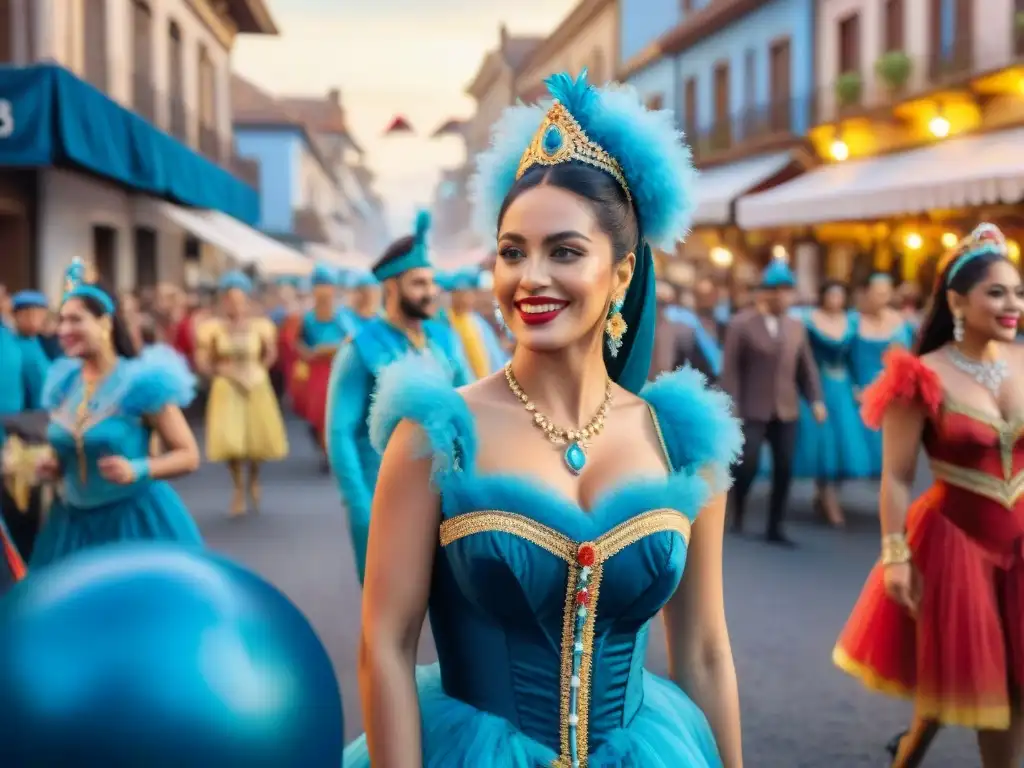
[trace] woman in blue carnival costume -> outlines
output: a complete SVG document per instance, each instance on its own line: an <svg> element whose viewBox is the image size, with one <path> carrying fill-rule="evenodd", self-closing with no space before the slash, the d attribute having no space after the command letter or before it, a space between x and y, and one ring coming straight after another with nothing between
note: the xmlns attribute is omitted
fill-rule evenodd
<svg viewBox="0 0 1024 768"><path fill-rule="evenodd" d="M847 310L847 290L840 281L828 280L820 288L818 306L804 317L808 338L820 375L823 399L829 416L823 423L815 419L808 404L801 400L794 468L794 477L811 479L817 482L816 506L830 524L837 527L844 525L845 519L838 499L837 486L843 480L868 477L873 469L850 372L850 348L857 331L856 316Z"/></svg>
<svg viewBox="0 0 1024 768"><path fill-rule="evenodd" d="M345 768L391 765L455 768L615 767L698 768L742 765L737 686L722 597L722 542L728 469L743 440L728 399L684 367L646 387L656 316L652 246L670 247L688 231L696 177L670 112L646 112L631 88L594 89L582 73L576 81L564 73L547 79L553 105L511 107L497 125L494 147L479 159L476 188L477 221L499 246L493 290L518 346L506 369L456 391L421 361L399 361L383 374L371 420L372 436L384 452L374 503L365 585L361 670L364 716L369 734L348 747ZM671 680L642 669L650 623L660 611L666 619ZM428 609L440 663L414 674L417 637Z"/></svg>
<svg viewBox="0 0 1024 768"><path fill-rule="evenodd" d="M893 347L909 349L913 341L914 333L912 328L898 311L892 308L894 290L891 276L878 272L870 277L863 293L862 305L856 319L856 331L851 341L850 352L850 365L857 396L879 376L884 368L884 355ZM870 477L880 477L882 468L882 439L880 431L862 425L871 458Z"/></svg>
<svg viewBox="0 0 1024 768"><path fill-rule="evenodd" d="M15 330L22 353L22 371L25 388L25 410L36 410L42 407L41 401L43 384L51 361L41 340L41 336L48 311L48 303L45 296L37 291L20 291L12 296L12 308Z"/></svg>
<svg viewBox="0 0 1024 768"><path fill-rule="evenodd" d="M52 363L43 390L43 406L50 414L48 436L54 452L37 466L41 480L64 482L40 532L30 562L31 569L50 564L86 548L127 540L165 540L193 546L202 544L198 529L178 495L165 480L193 472L199 465L199 450L181 409L194 399L196 381L184 359L167 346L153 346L138 354L116 312L115 302L107 292L87 282L83 263L77 261L69 267L57 331L66 357ZM149 456L150 438L156 432L165 448L159 456Z"/></svg>
<svg viewBox="0 0 1024 768"><path fill-rule="evenodd" d="M231 516L246 514L248 500L257 511L261 503L260 468L264 462L280 460L288 455L288 442L279 403L268 376L277 356L277 329L268 318L252 316L250 302L253 285L244 273L235 271L224 274L219 284L223 310L221 317L206 321L197 331L196 364L198 371L212 379L206 410L206 456L209 461L226 463L233 482L233 497L230 509Z"/></svg>

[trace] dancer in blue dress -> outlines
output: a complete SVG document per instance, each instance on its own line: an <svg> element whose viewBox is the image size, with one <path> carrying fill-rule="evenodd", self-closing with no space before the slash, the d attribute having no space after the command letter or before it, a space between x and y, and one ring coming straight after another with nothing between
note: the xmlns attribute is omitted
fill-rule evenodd
<svg viewBox="0 0 1024 768"><path fill-rule="evenodd" d="M66 357L52 363L43 390L43 407L50 412L49 438L54 454L38 466L40 478L49 481L63 480L61 489L38 536L29 567L45 566L85 548L125 540L166 540L197 546L201 544L199 531L176 491L164 480L190 473L199 466L199 449L181 410L194 398L196 381L184 359L167 346L153 346L137 355L108 293L85 281L84 265L77 261L69 267L65 296L60 310L59 333ZM160 436L164 450L156 457L148 453L153 432Z"/></svg>
<svg viewBox="0 0 1024 768"><path fill-rule="evenodd" d="M850 343L850 367L857 395L880 375L884 368L884 356L889 349L896 346L908 349L913 345L914 330L900 312L892 308L894 290L891 276L879 273L870 277L862 296L861 309L856 318L856 331ZM861 429L868 447L871 462L869 477L880 477L882 467L882 441L881 432L862 424Z"/></svg>
<svg viewBox="0 0 1024 768"><path fill-rule="evenodd" d="M806 402L801 399L794 467L794 477L816 480L817 486L816 506L830 524L837 527L844 525L845 518L838 499L838 486L843 480L867 477L871 471L871 462L850 372L850 347L856 332L856 317L847 311L847 290L839 281L826 281L821 287L817 308L806 314L804 319L811 349L819 370L823 399L828 415L825 421L819 422Z"/></svg>
<svg viewBox="0 0 1024 768"><path fill-rule="evenodd" d="M634 90L591 88L584 72L576 81L564 74L548 78L551 108L514 106L498 124L495 147L480 158L476 200L479 222L498 243L493 291L518 346L503 370L455 392L449 378L421 360L401 360L382 374L370 432L384 453L375 496L365 587L361 665L364 718L370 732L347 749L345 768L374 765L437 768L535 768L539 766L737 768L742 765L737 687L721 593L724 492L742 437L725 395L707 388L702 375L686 367L644 388L651 360L656 312L652 246L667 247L686 234L695 178L670 112L645 112ZM664 679L642 669L650 623L660 611L665 615L672 679ZM415 649L427 610L440 662L414 675Z"/></svg>

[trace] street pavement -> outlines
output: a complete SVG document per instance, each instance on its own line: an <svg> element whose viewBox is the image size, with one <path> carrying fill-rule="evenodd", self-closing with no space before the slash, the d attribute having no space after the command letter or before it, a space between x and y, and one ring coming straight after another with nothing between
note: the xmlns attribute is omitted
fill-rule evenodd
<svg viewBox="0 0 1024 768"><path fill-rule="evenodd" d="M804 484L794 492L791 534L802 546L791 551L766 546L755 537L728 537L725 556L727 610L740 687L746 762L750 768L877 768L887 764L884 745L910 718L910 705L867 693L857 682L836 670L830 662L831 648L878 552L877 524L873 516L877 489L871 485L845 487L843 497L853 520L846 531L832 531L814 523L809 512L811 488ZM330 653L344 694L348 737L362 731L356 667L361 599L344 516L333 481L321 473L307 434L297 423L289 424L293 455L263 469L264 497L262 513L235 520L227 518L230 490L226 468L205 464L199 472L177 484L212 547L262 574L286 593L308 616ZM978 764L972 733L950 730L939 735L926 768L969 768ZM658 621L651 637L647 666L658 674L666 673L663 632ZM435 659L429 632L423 632L419 660L429 662ZM751 498L751 516L762 506L763 496ZM762 524L756 516L749 523L752 532Z"/></svg>

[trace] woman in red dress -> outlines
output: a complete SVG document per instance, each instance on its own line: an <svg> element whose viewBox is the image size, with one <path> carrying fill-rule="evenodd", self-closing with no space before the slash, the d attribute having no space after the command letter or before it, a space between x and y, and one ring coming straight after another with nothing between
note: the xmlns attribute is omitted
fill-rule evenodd
<svg viewBox="0 0 1024 768"><path fill-rule="evenodd" d="M1024 301L1020 275L1009 259L1005 239L996 227L983 223L942 262L929 311L921 327L915 353L895 349L888 354L886 370L863 395L864 421L883 430L884 457L880 504L882 539L880 563L874 568L833 653L834 662L873 690L914 700L915 718L911 728L890 745L894 766L917 766L941 725L955 725L977 730L982 768L1016 768L1024 755L1024 727L1019 698L1024 682L1024 390L1024 347L1013 344ZM911 503L910 491L921 446L928 454L935 485Z"/></svg>

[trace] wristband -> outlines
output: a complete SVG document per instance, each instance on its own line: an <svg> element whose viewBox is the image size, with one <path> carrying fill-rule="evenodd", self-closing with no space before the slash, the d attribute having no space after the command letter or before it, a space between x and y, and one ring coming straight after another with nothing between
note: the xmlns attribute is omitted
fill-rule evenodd
<svg viewBox="0 0 1024 768"><path fill-rule="evenodd" d="M151 479L151 471L149 459L136 459L129 462L134 478L134 482L140 482L146 480Z"/></svg>
<svg viewBox="0 0 1024 768"><path fill-rule="evenodd" d="M902 534L890 534L882 537L881 556L881 561L884 566L903 564L910 562L912 557L911 551L904 535Z"/></svg>

